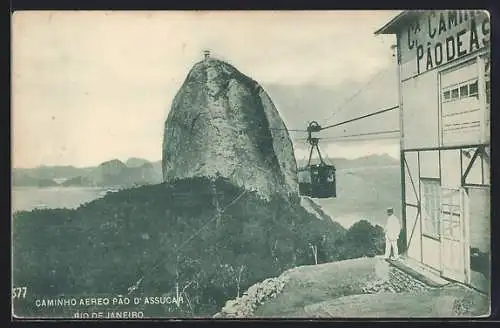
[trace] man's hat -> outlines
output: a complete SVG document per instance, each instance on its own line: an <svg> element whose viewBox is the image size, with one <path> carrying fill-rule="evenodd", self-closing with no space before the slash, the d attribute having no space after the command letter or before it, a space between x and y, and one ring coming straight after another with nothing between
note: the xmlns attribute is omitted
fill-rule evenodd
<svg viewBox="0 0 500 328"><path fill-rule="evenodd" d="M388 207L387 210L387 212L394 212L394 209L392 207Z"/></svg>

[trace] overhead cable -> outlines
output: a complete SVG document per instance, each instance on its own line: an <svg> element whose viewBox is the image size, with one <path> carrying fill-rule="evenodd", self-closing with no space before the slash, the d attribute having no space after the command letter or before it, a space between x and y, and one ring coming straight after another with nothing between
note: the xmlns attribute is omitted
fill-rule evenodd
<svg viewBox="0 0 500 328"><path fill-rule="evenodd" d="M352 122L366 118L384 113L390 111L400 108L397 105L392 107L381 110L368 114L358 117L357 117L344 121L331 125L325 127L321 127L320 130L323 130L335 127Z"/></svg>

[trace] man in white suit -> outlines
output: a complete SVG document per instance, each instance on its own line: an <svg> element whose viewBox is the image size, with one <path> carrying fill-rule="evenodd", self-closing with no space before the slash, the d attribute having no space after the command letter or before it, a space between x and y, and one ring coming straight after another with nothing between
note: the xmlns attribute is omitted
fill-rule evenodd
<svg viewBox="0 0 500 328"><path fill-rule="evenodd" d="M401 228L399 218L395 216L393 208L387 208L387 215L388 215L386 223L384 230L386 240L385 255L385 259L389 259L391 252L391 247L393 254L393 258L397 260L399 258L397 242L398 240Z"/></svg>

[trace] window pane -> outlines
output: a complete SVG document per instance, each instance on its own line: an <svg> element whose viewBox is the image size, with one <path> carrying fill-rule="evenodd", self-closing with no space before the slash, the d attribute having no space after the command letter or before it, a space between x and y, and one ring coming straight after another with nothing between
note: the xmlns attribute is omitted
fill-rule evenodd
<svg viewBox="0 0 500 328"><path fill-rule="evenodd" d="M468 95L468 85L465 85L460 87L460 97L467 97Z"/></svg>
<svg viewBox="0 0 500 328"><path fill-rule="evenodd" d="M423 227L425 230L424 232L430 235L435 236L439 236L440 208L439 209L440 187L439 182L433 181L422 180L423 192L422 199L423 197L423 215L424 223Z"/></svg>
<svg viewBox="0 0 500 328"><path fill-rule="evenodd" d="M478 93L478 82L476 81L472 83L469 86L469 94L470 96L477 95Z"/></svg>
<svg viewBox="0 0 500 328"><path fill-rule="evenodd" d="M456 88L451 91L451 95L452 99L458 99L459 95L459 91L458 88Z"/></svg>
<svg viewBox="0 0 500 328"><path fill-rule="evenodd" d="M444 94L444 100L449 100L450 98L450 91L445 91Z"/></svg>

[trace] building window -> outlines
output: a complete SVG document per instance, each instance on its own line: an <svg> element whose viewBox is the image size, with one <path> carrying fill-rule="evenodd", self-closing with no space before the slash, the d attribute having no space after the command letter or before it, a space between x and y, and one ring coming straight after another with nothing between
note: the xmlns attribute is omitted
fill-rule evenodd
<svg viewBox="0 0 500 328"><path fill-rule="evenodd" d="M444 101L446 101L450 100L450 91L448 90L449 91L444 91L443 97L444 95Z"/></svg>
<svg viewBox="0 0 500 328"><path fill-rule="evenodd" d="M441 214L440 221L441 225L440 232L440 236L452 240L459 241L463 238L461 231L461 224L462 208L460 202L461 193L459 189L443 188L441 198Z"/></svg>
<svg viewBox="0 0 500 328"><path fill-rule="evenodd" d="M442 102L456 101L460 99L465 99L469 97L478 96L478 81L476 78L471 80L463 81L457 84L443 88L443 95Z"/></svg>
<svg viewBox="0 0 500 328"><path fill-rule="evenodd" d="M464 85L460 87L460 98L464 98L468 97L468 85Z"/></svg>
<svg viewBox="0 0 500 328"><path fill-rule="evenodd" d="M469 95L470 97L479 95L478 94L478 82L477 80L469 84Z"/></svg>
<svg viewBox="0 0 500 328"><path fill-rule="evenodd" d="M440 199L441 189L439 180L429 179L421 179L422 193L422 206L423 234L427 235L432 237L439 238Z"/></svg>

